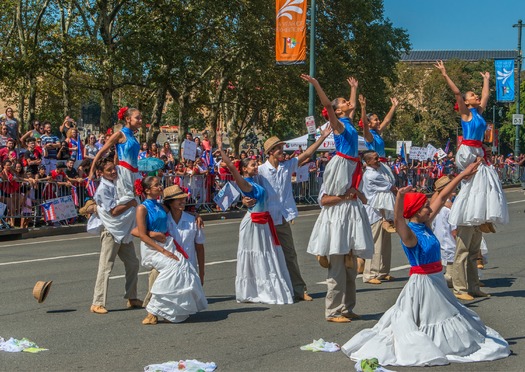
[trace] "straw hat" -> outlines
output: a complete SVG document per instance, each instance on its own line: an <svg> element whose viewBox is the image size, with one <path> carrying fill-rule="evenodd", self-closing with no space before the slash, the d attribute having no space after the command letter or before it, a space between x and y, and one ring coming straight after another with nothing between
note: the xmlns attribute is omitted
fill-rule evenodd
<svg viewBox="0 0 525 372"><path fill-rule="evenodd" d="M265 141L264 146L264 151L266 154L274 147L281 144L284 144L285 142L280 140L277 136L273 136L269 138L269 139Z"/></svg>
<svg viewBox="0 0 525 372"><path fill-rule="evenodd" d="M174 186L167 187L163 192L163 200L166 201L176 199L187 198L188 194L183 191L178 185L172 185Z"/></svg>
<svg viewBox="0 0 525 372"><path fill-rule="evenodd" d="M36 300L40 303L44 302L49 292L50 286L51 288L52 281L45 282L43 281L38 281L35 285L33 289L33 295Z"/></svg>
<svg viewBox="0 0 525 372"><path fill-rule="evenodd" d="M449 177L447 176L441 176L435 183L435 191L439 192L440 191L444 189L447 184L451 181Z"/></svg>
<svg viewBox="0 0 525 372"><path fill-rule="evenodd" d="M90 199L91 200L86 201L85 205L81 208L79 210L79 214L85 216L89 215L91 213L87 210L92 206L96 204L94 200Z"/></svg>

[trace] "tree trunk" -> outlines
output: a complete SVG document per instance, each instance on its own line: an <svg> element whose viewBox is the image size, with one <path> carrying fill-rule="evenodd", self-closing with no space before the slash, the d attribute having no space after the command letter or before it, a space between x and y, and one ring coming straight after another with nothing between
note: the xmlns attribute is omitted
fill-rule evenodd
<svg viewBox="0 0 525 372"><path fill-rule="evenodd" d="M99 127L101 132L104 133L112 126L112 112L113 100L112 93L113 89L108 86L101 91L102 98L101 107L101 112L100 123Z"/></svg>
<svg viewBox="0 0 525 372"><path fill-rule="evenodd" d="M164 109L166 100L167 88L166 83L161 83L156 92L155 102L153 110L153 113L151 121L151 127L150 129L152 134L152 138L155 142L160 131L160 127L162 116Z"/></svg>
<svg viewBox="0 0 525 372"><path fill-rule="evenodd" d="M189 95L184 90L180 95L178 100L179 106L179 128L178 137L180 146L179 147L179 157L181 152L182 144L185 138L185 133L189 131L189 124L187 112L189 108Z"/></svg>
<svg viewBox="0 0 525 372"><path fill-rule="evenodd" d="M28 125L28 129L32 128L31 127L31 124L35 119L36 115L36 106L37 84L37 80L32 74L28 77L29 83L29 94L28 107L29 115L28 122L30 125Z"/></svg>
<svg viewBox="0 0 525 372"><path fill-rule="evenodd" d="M25 121L24 119L25 117L25 97L24 88L21 88L19 95L18 106L18 117L20 129L19 128L20 132L24 132L21 129Z"/></svg>
<svg viewBox="0 0 525 372"><path fill-rule="evenodd" d="M70 71L70 67L67 61L62 68L62 86L63 92L62 90L63 102L63 117L70 116L71 114L71 101L70 96L71 98L70 76L71 72Z"/></svg>

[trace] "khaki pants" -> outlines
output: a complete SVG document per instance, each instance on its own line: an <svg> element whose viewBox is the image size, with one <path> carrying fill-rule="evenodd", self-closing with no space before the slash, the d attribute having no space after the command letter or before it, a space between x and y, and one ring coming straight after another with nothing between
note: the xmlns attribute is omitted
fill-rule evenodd
<svg viewBox="0 0 525 372"><path fill-rule="evenodd" d="M306 285L301 275L291 229L290 224L285 221L280 225L275 225L276 229L277 235L282 247L286 262L287 268L289 272L295 297L303 298L306 289Z"/></svg>
<svg viewBox="0 0 525 372"><path fill-rule="evenodd" d="M389 275L391 266L391 251L392 247L391 242L391 234L386 231L382 228L382 220L380 220L371 225L371 226L374 243L374 253L372 259L365 260L365 266L363 274L363 281L366 282L374 278L381 279L388 275Z"/></svg>
<svg viewBox="0 0 525 372"><path fill-rule="evenodd" d="M455 293L471 293L479 291L479 280L476 261L480 250L482 234L478 227L474 226L457 226L456 248L456 252L453 265L452 276L452 280Z"/></svg>
<svg viewBox="0 0 525 372"><path fill-rule="evenodd" d="M148 277L148 291L143 301L143 307L146 308L146 307L149 302L151 298L151 289L153 285L159 274L160 273L156 269L152 269Z"/></svg>
<svg viewBox="0 0 525 372"><path fill-rule="evenodd" d="M101 251L99 260L99 264L93 299L93 305L106 306L109 277L115 262L117 255L123 261L125 268L125 293L124 298L129 299L137 299L137 288L139 265L139 261L136 255L133 242L119 244L115 242L111 233L104 229L101 235Z"/></svg>
<svg viewBox="0 0 525 372"><path fill-rule="evenodd" d="M357 261L355 256L353 256L353 260L354 264L352 269L345 268L344 255L330 255L330 266L328 270L327 287L327 293L325 301L325 318L342 316L343 314L347 314L353 311L356 303L356 286L355 281L357 274Z"/></svg>

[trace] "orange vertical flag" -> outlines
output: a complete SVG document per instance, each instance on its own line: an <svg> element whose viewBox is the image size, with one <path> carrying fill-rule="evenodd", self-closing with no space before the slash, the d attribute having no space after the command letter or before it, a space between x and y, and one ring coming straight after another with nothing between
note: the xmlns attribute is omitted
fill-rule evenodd
<svg viewBox="0 0 525 372"><path fill-rule="evenodd" d="M301 64L305 63L306 57L306 12L307 0L276 0L276 60L277 64Z"/></svg>

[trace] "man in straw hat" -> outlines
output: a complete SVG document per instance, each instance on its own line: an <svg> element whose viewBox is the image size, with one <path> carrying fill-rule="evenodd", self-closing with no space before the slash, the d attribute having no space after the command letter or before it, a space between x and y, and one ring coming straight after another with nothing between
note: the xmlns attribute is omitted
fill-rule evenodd
<svg viewBox="0 0 525 372"><path fill-rule="evenodd" d="M311 301L312 297L306 293L306 284L301 275L291 229L290 222L298 216L298 212L293 195L291 177L298 168L306 163L332 131L329 124L322 131L317 141L296 157L285 161L284 147L285 143L275 136L270 137L264 144L264 150L268 157L266 162L258 167L259 176L268 194L268 208L275 225L278 238L281 244L292 283L295 300ZM256 201L245 197L242 202L248 206L253 206Z"/></svg>
<svg viewBox="0 0 525 372"><path fill-rule="evenodd" d="M137 298L137 287L139 266L139 261L136 255L131 231L135 224L135 212L133 208L137 206L136 199L131 200L124 204L117 204L117 191L114 183L117 177L117 172L115 166L111 160L106 158L98 161L95 167L102 172L101 181L94 196L94 200L96 204L96 212L101 221L104 228L101 234L101 251L97 276L92 305L90 311L97 314L104 314L108 312L106 308L107 292L109 277L117 255L124 263L126 275L125 290L126 290L124 298L128 299L127 308L142 308L142 301Z"/></svg>

